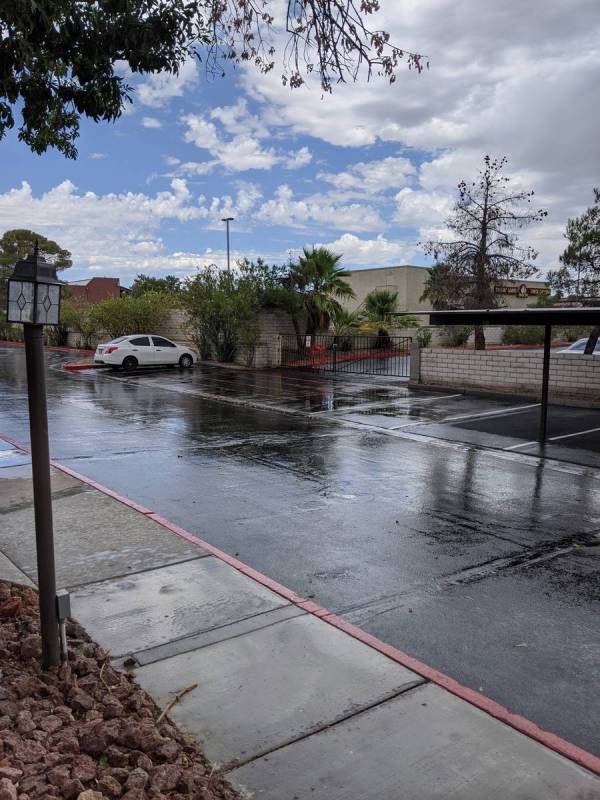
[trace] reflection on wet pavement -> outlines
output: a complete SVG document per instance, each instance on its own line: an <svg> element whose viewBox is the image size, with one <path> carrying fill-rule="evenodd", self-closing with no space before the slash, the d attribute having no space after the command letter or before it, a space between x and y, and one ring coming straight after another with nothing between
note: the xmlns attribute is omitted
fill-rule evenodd
<svg viewBox="0 0 600 800"><path fill-rule="evenodd" d="M497 453L470 444L408 439L383 425L408 422L416 430L468 431L448 419L485 413L487 400L414 391L401 382L203 368L189 373L171 369L128 376L93 372L70 375L59 370L60 356L48 354L49 420L52 456L154 510L302 594L314 594L318 602L357 621L362 627L530 718L590 750L600 753L600 709L589 701L600 693L597 572L598 549L588 546L587 535L600 530L600 484L596 470ZM21 349L0 349L0 431L26 443L28 439L25 374ZM263 409L205 400L200 392L259 402ZM305 415L284 414L264 409L268 406L311 412ZM471 428L495 423L472 421ZM346 425L353 414L362 421ZM509 401L493 407L508 410Z"/></svg>

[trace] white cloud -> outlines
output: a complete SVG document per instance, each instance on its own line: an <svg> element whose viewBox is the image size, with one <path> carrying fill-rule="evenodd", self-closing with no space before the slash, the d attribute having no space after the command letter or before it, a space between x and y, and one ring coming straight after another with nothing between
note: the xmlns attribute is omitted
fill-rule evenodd
<svg viewBox="0 0 600 800"><path fill-rule="evenodd" d="M100 160L106 158L107 153L97 152L93 152L89 154L89 158L93 160Z"/></svg>
<svg viewBox="0 0 600 800"><path fill-rule="evenodd" d="M263 148L258 139L248 133L239 133L229 140L222 139L215 124L198 115L188 114L181 119L188 126L184 136L186 142L195 144L198 148L207 150L224 168L230 171L246 171L251 169L268 170L282 159L270 148Z"/></svg>
<svg viewBox="0 0 600 800"><path fill-rule="evenodd" d="M152 196L142 193L129 193L99 195L92 192L79 193L73 183L66 180L38 197L34 195L30 185L24 182L19 189L13 189L0 195L0 217L6 228L22 227L25 219L28 226L58 241L73 253L75 266L101 269L112 274L121 274L130 270L141 270L155 264L171 264L171 256L165 249L159 232L162 221L188 222L206 220L210 212L206 206L195 201L184 180L173 179L169 190L159 192ZM174 264L181 266L181 259Z"/></svg>
<svg viewBox="0 0 600 800"><path fill-rule="evenodd" d="M535 190L541 204L551 211L545 222L524 232L523 238L536 240L546 261L555 263L563 245L554 228L564 228L567 217L581 213L589 201L591 188L597 182L600 144L597 132L597 104L592 101L600 81L598 0L573 0L567 5L559 3L540 4L510 0L491 6L478 0L407 0L383 5L377 21L403 47L429 54L432 68L421 74L401 70L392 87L383 80L335 87L333 95L324 97L314 81L294 92L281 85L277 68L267 75L257 75L244 68L243 81L248 95L263 106L263 123L281 131L314 136L335 146L355 147L388 142L431 153L419 174L421 185L441 205L440 194L451 193L460 179L474 177L484 154L508 156L511 172L527 187ZM343 183L359 178L349 169L336 176ZM404 210L415 213L416 198L403 201Z"/></svg>
<svg viewBox="0 0 600 800"><path fill-rule="evenodd" d="M416 169L410 160L404 157L388 157L383 159L356 163L344 171L336 173L324 172L319 173L317 177L333 185L337 190L346 191L355 191L360 193L375 194L393 188L398 188L406 185L416 173Z"/></svg>
<svg viewBox="0 0 600 800"><path fill-rule="evenodd" d="M380 229L385 226L377 210L370 206L356 203L338 205L330 201L326 196L316 195L300 199L295 199L293 191L288 185L279 185L273 198L265 202L254 215L255 219L269 224L303 228L311 222L323 227L356 231L364 231Z"/></svg>
<svg viewBox="0 0 600 800"><path fill-rule="evenodd" d="M321 244L337 253L342 253L342 265L366 265L375 267L403 263L410 263L410 259L415 257L416 252L415 243L408 243L386 239L383 235L379 235L374 239L362 239L352 234L345 233L337 239Z"/></svg>
<svg viewBox="0 0 600 800"><path fill-rule="evenodd" d="M185 61L177 75L165 72L152 74L143 82L137 86L137 98L141 104L155 108L163 107L173 98L182 96L187 89L198 83L198 72L196 60L191 57Z"/></svg>
<svg viewBox="0 0 600 800"><path fill-rule="evenodd" d="M443 223L451 212L453 204L452 194L439 192L417 191L406 186L396 194L395 199L397 205L394 219L404 227L421 228L428 225Z"/></svg>
<svg viewBox="0 0 600 800"><path fill-rule="evenodd" d="M144 128L157 129L162 127L161 121L154 117L143 117L141 123Z"/></svg>
<svg viewBox="0 0 600 800"><path fill-rule="evenodd" d="M291 170L301 168L308 165L312 160L312 155L308 147L304 146L295 151L290 152L285 164L286 168Z"/></svg>

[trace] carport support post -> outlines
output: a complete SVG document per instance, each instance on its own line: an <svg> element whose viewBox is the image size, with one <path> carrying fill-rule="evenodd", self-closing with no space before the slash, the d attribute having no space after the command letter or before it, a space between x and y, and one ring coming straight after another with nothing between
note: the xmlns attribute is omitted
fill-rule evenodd
<svg viewBox="0 0 600 800"><path fill-rule="evenodd" d="M541 411L540 415L539 442L543 445L546 441L547 427L547 413L548 403L549 381L551 338L552 326L546 323L544 334L543 374L542 381Z"/></svg>
<svg viewBox="0 0 600 800"><path fill-rule="evenodd" d="M34 508L41 634L42 644L42 665L44 669L60 665L59 627L57 609L55 566L48 434L43 337L43 326L36 324L24 324L24 331L29 410Z"/></svg>

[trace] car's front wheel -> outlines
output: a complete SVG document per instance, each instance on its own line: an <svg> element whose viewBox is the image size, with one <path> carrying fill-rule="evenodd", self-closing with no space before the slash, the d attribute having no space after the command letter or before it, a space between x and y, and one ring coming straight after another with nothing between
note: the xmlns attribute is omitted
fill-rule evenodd
<svg viewBox="0 0 600 800"><path fill-rule="evenodd" d="M128 356L123 360L122 365L123 369L127 372L130 372L134 370L138 367L138 360L132 356Z"/></svg>
<svg viewBox="0 0 600 800"><path fill-rule="evenodd" d="M179 362L179 366L182 368L190 368L193 364L193 360L192 356L188 354L185 354L180 357Z"/></svg>

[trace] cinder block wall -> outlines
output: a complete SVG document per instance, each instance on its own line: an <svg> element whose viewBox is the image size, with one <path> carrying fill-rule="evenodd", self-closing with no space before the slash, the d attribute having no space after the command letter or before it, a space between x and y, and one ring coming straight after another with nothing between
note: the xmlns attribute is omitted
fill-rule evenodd
<svg viewBox="0 0 600 800"><path fill-rule="evenodd" d="M421 349L419 357L420 373L419 382L433 386L472 389L539 397L541 391L543 352L503 351L470 351L459 349L440 350L432 349ZM595 356L551 354L549 398L567 404L592 405L600 402L600 358Z"/></svg>

